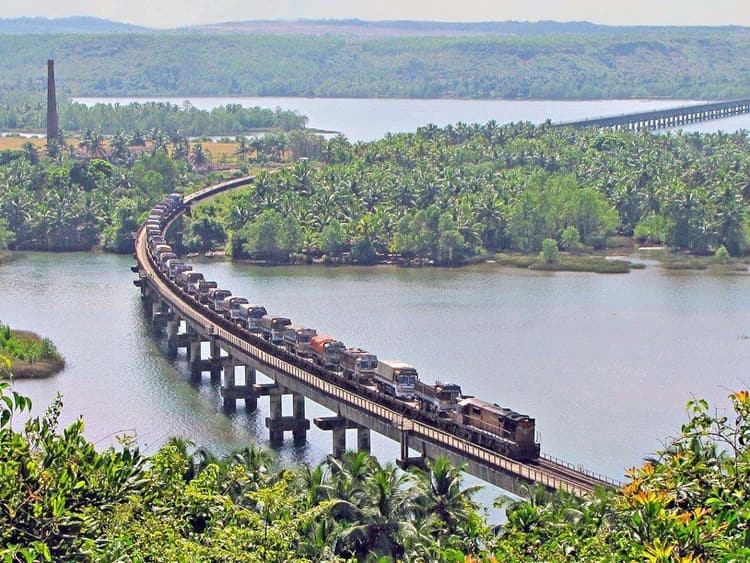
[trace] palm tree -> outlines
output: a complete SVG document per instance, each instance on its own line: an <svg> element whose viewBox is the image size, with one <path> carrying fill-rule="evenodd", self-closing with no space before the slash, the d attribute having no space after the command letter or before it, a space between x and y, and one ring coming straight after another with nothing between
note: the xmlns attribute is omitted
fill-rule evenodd
<svg viewBox="0 0 750 563"><path fill-rule="evenodd" d="M113 164L126 164L130 159L131 155L128 143L124 133L119 131L115 133L110 142L110 152L108 158Z"/></svg>
<svg viewBox="0 0 750 563"><path fill-rule="evenodd" d="M465 523L470 514L478 509L478 504L472 500L472 496L483 487L477 485L461 489L461 469L453 465L447 458L441 456L429 463L427 471L416 469L412 472L417 480L419 491L417 500L418 510L418 517L432 519L434 531L442 535L452 536L459 532L462 524Z"/></svg>
<svg viewBox="0 0 750 563"><path fill-rule="evenodd" d="M356 557L361 560L371 557L390 557L394 559L402 559L410 543L415 541L419 535L413 521L416 508L413 497L408 487L411 479L392 464L383 467L378 467L364 484L361 494L356 496L356 503L341 501L334 510L343 515L350 514L354 516L352 523L342 530L337 540L335 549L338 554L347 557Z"/></svg>
<svg viewBox="0 0 750 563"><path fill-rule="evenodd" d="M201 143L196 143L192 148L190 161L193 167L196 171L203 172L210 168L210 155L206 150L205 152Z"/></svg>
<svg viewBox="0 0 750 563"><path fill-rule="evenodd" d="M246 136L237 136L235 140L237 141L238 146L235 153L241 161L245 161L253 149L249 140Z"/></svg>
<svg viewBox="0 0 750 563"><path fill-rule="evenodd" d="M93 158L98 157L102 157L105 155L104 144L104 139L102 135L95 131L89 129L84 132L79 143L79 147L83 149L88 156Z"/></svg>

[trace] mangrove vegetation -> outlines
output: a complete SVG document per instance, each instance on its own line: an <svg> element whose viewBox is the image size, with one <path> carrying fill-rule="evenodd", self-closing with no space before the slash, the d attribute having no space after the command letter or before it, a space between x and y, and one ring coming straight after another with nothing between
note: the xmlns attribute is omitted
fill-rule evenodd
<svg viewBox="0 0 750 563"><path fill-rule="evenodd" d="M33 332L27 331L14 330L0 321L0 379L10 377L11 373L15 377L44 377L61 371L65 365L64 359L50 339L41 337Z"/></svg>

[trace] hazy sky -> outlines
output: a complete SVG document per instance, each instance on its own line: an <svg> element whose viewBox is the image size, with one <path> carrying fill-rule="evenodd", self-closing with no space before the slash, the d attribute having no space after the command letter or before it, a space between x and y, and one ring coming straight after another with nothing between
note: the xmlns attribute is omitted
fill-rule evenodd
<svg viewBox="0 0 750 563"><path fill-rule="evenodd" d="M194 24L246 20L315 18L381 20L405 19L451 21L556 20L561 21L584 20L603 24L688 25L725 25L730 24L750 26L750 1L746 0L367 0L72 0L25 0L17 2L4 1L0 17L38 16L55 17L87 15L154 27L175 27Z"/></svg>

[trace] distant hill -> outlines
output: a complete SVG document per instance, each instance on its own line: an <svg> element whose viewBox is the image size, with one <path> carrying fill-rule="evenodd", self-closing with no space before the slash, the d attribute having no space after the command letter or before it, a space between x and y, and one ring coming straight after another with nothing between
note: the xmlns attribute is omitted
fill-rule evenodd
<svg viewBox="0 0 750 563"><path fill-rule="evenodd" d="M77 96L263 96L565 99L627 98L724 99L750 97L750 27L607 27L584 22L501 22L479 23L323 21L225 23L194 28L151 30L88 18L69 18L65 20L24 20L25 26L0 22L14 31L0 37L0 106L20 97L21 91L43 93L46 86L44 59L55 59L59 95ZM67 25L77 32L55 32ZM118 31L105 33L113 25Z"/></svg>
<svg viewBox="0 0 750 563"><path fill-rule="evenodd" d="M596 24L584 21L570 22L545 21L535 22L512 21L492 22L447 22L402 20L388 21L368 21L355 19L333 20L264 20L216 23L189 27L183 30L210 33L266 34L275 35L340 35L361 37L456 36L485 35L531 35L582 34L619 34L649 31L702 31L720 28L700 27L611 26ZM732 26L726 28L735 30L743 28Z"/></svg>
<svg viewBox="0 0 750 563"><path fill-rule="evenodd" d="M76 16L72 17L58 18L53 19L42 17L0 18L0 34L106 34L117 33L150 32L149 28L128 24L116 22L104 19L86 16Z"/></svg>
<svg viewBox="0 0 750 563"><path fill-rule="evenodd" d="M177 33L226 34L337 36L356 37L360 39L398 37L453 37L486 35L517 36L572 35L603 34L614 35L662 31L671 33L678 32L691 33L724 29L730 32L749 29L730 25L724 28L706 27L607 26L584 21L570 22L544 21L535 22L513 21L487 22L448 22L401 20L385 21L370 21L355 19L322 19L232 21L170 29L156 29L87 16L75 16L62 18L29 17L13 18L0 18L0 34L101 34L142 33L166 35Z"/></svg>

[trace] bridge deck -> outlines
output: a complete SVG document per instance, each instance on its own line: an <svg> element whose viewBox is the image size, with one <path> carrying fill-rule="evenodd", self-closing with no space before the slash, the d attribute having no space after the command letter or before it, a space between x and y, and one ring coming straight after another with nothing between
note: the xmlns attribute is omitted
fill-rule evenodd
<svg viewBox="0 0 750 563"><path fill-rule="evenodd" d="M582 128L587 127L636 129L634 130L670 128L692 123L724 118L735 115L750 113L750 99L739 99L718 102L702 103L651 111L591 118L582 120L552 123L552 127L565 127Z"/></svg>
<svg viewBox="0 0 750 563"><path fill-rule="evenodd" d="M522 482L539 483L551 489L562 490L578 496L592 492L595 486L612 486L617 484L605 478L576 470L547 458L541 458L538 464L524 463L510 459L425 423L407 418L394 410L329 381L324 380L294 362L286 360L288 353L282 350L272 353L235 333L215 324L205 313L205 309L193 300L182 295L171 282L153 264L148 250L146 233L143 226L136 236L136 253L140 276L181 317L208 340L212 339L231 356L243 361L247 361L280 383L359 423L366 421L368 427L397 441L408 433L410 446L415 445L427 454L445 454L455 461L468 462L467 470L481 478L505 488L515 480ZM228 189L224 183L201 190L185 198L186 205Z"/></svg>

